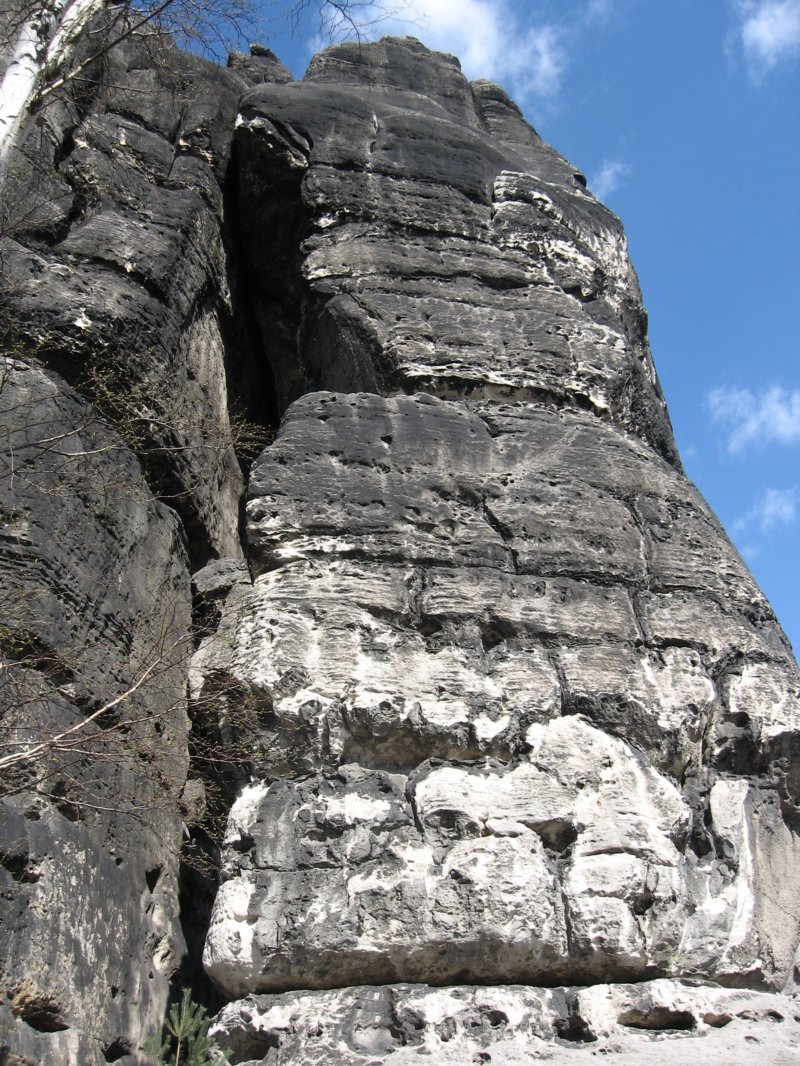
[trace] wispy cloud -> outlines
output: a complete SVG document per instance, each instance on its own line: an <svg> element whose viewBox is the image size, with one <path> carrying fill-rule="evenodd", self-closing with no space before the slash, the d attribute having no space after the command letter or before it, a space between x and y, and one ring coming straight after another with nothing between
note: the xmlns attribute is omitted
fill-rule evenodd
<svg viewBox="0 0 800 1066"><path fill-rule="evenodd" d="M587 7L586 16L587 20L600 20L604 21L613 15L616 0L589 0Z"/></svg>
<svg viewBox="0 0 800 1066"><path fill-rule="evenodd" d="M765 489L748 512L734 522L732 528L735 533L756 529L764 534L779 526L792 525L798 519L798 490L796 486L788 489Z"/></svg>
<svg viewBox="0 0 800 1066"><path fill-rule="evenodd" d="M630 173L630 166L625 162L618 160L605 160L596 173L590 177L588 184L594 195L601 200L605 199L618 189Z"/></svg>
<svg viewBox="0 0 800 1066"><path fill-rule="evenodd" d="M787 445L800 442L800 389L790 391L776 385L756 393L748 389L739 389L722 387L714 389L708 394L707 401L712 420L727 427L726 449L733 455L754 444L777 443Z"/></svg>
<svg viewBox="0 0 800 1066"><path fill-rule="evenodd" d="M359 4L353 13L365 36L373 38L386 34L410 34L418 37L429 47L457 55L467 76L472 79L484 78L502 83L521 105L554 101L560 92L569 62L570 45L575 35L599 18L607 19L612 12L613 0L585 0L580 17L568 20L553 17L549 5L530 4L523 15L507 0L370 0ZM336 8L329 6L327 32L335 31ZM348 32L353 26L341 26Z"/></svg>
<svg viewBox="0 0 800 1066"><path fill-rule="evenodd" d="M740 22L740 41L752 77L758 81L780 63L785 60L800 56L800 0L735 0Z"/></svg>

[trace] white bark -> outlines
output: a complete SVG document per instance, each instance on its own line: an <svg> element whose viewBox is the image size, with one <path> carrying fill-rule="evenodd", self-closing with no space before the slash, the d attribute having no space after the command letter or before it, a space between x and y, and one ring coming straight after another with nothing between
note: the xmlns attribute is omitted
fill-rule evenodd
<svg viewBox="0 0 800 1066"><path fill-rule="evenodd" d="M32 18L21 28L14 54L5 72L0 88L0 169L3 164L33 95L39 75L44 64L45 36L48 28L43 19Z"/></svg>
<svg viewBox="0 0 800 1066"><path fill-rule="evenodd" d="M61 17L47 49L46 64L48 69L58 65L66 58L69 46L75 39L93 13L101 7L99 0L74 0L66 4Z"/></svg>
<svg viewBox="0 0 800 1066"><path fill-rule="evenodd" d="M58 0L49 9L39 4L32 4L29 18L21 28L14 53L0 84L0 181L4 175L5 163L10 149L47 71L51 71L65 59L69 46L83 27L93 11L100 7L101 0Z"/></svg>

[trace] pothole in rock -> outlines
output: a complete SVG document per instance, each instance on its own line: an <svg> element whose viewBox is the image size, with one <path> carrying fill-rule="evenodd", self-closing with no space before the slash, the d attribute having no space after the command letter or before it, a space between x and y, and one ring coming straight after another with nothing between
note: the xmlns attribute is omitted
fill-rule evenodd
<svg viewBox="0 0 800 1066"><path fill-rule="evenodd" d="M564 856L576 841L579 834L577 826L573 822L563 819L553 819L544 823L538 823L531 826L540 838L546 850L557 856Z"/></svg>
<svg viewBox="0 0 800 1066"><path fill-rule="evenodd" d="M66 1030L70 1028L64 1019L64 1009L61 1003L51 994L42 991L26 980L17 985L11 996L11 1011L14 1016L19 1018L38 1032L48 1033Z"/></svg>
<svg viewBox="0 0 800 1066"><path fill-rule="evenodd" d="M662 1006L655 1006L648 1009L631 1008L618 1016L618 1023L626 1027L635 1029L656 1031L671 1030L688 1031L696 1028L696 1020L691 1012L683 1010L676 1010Z"/></svg>

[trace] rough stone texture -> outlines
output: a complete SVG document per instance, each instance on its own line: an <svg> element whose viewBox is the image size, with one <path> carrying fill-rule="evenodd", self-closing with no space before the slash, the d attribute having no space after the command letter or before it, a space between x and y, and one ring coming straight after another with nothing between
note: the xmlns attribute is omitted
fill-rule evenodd
<svg viewBox="0 0 800 1066"><path fill-rule="evenodd" d="M263 711L263 727L254 740L253 774L265 782L246 789L230 815L225 872L206 948L206 969L228 994L367 981L472 981L569 982L685 974L784 986L798 937L793 878L772 880L778 863L796 862L796 838L781 814L781 796L794 788L780 765L765 773L771 745L797 728L798 708L791 655L752 580L698 495L642 442L586 414L503 405L483 409L430 397L313 394L293 404L278 438L253 469L248 507L253 585L241 584L228 610L233 620L199 652L196 664L214 678L223 668ZM669 528L668 552L660 538L671 509L686 519ZM769 694L743 708L739 692Z"/></svg>
<svg viewBox="0 0 800 1066"><path fill-rule="evenodd" d="M250 996L223 1009L212 1030L217 1040L230 1051L230 1061L244 1066L311 1066L323 1062L350 1066L379 1063L395 1066L429 1060L438 1064L496 1063L511 1066L542 1062L565 1066L603 1059L619 1066L692 1066L699 1061L717 1066L750 1066L755 1060L775 1066L793 1066L800 1052L800 1017L798 1000L766 993L724 989L707 985L658 980L641 984L542 989L514 986L433 988L417 985L347 988L322 993L304 992L272 996Z"/></svg>
<svg viewBox="0 0 800 1066"><path fill-rule="evenodd" d="M234 318L240 296L231 277L230 226L224 206L224 188L238 95L249 79L177 52L164 41L151 46L114 48L87 99L72 95L49 105L23 135L4 193L0 246L3 279L0 294L17 351L28 351L52 365L93 398L99 398L143 457L151 485L177 508L184 521L195 564L216 556L241 554L238 532L242 477L233 449L230 407L247 408L236 390L248 387L241 360L251 345L244 317Z"/></svg>
<svg viewBox="0 0 800 1066"><path fill-rule="evenodd" d="M8 610L0 635L12 669L11 740L79 722L133 685L155 647L170 648L169 669L82 728L86 751L53 749L9 789L0 851L4 1049L43 1066L122 1061L157 1024L176 971L202 991L195 964L206 925L205 969L229 1003L216 1031L237 1062L403 1063L425 1051L439 1062L569 1062L581 1055L635 1062L793 1061L797 1053L795 978L800 810L800 679L785 636L722 529L682 473L647 343L645 314L620 223L586 191L584 178L540 139L499 87L464 80L457 61L406 39L328 49L297 84L267 48L218 69L165 48L158 60L135 44L114 52L89 89L64 93L23 134L4 194L2 324L11 355L0 389L7 454L1 552ZM231 410L282 426L250 471L243 541ZM222 881L211 916L204 914L211 881L183 873L185 950L177 926L176 846L183 819L190 852L220 859ZM195 657L186 663L189 590L182 538L193 569ZM216 840L203 809L228 817L223 841ZM186 744L185 689L193 699L193 744Z"/></svg>
<svg viewBox="0 0 800 1066"><path fill-rule="evenodd" d="M274 344L275 304L295 302L301 288L304 301L298 348L292 333L276 367L276 384L284 402L315 386L340 390L423 390L442 395L505 396L589 409L638 433L673 460L676 454L647 343L640 295L620 222L586 192L584 178L540 140L502 90L487 83L468 84L454 58L430 53L415 40L389 40L364 48L355 44L331 49L314 59L303 83L258 87L243 98L237 123L241 201L253 224L243 236L249 262L266 298L256 303L256 315ZM274 256L271 242L278 210L287 234L304 237L301 262Z"/></svg>
<svg viewBox="0 0 800 1066"><path fill-rule="evenodd" d="M186 774L185 662L189 649L189 580L175 515L152 499L135 458L60 379L36 366L4 358L0 372L0 488L3 500L0 533L1 757L66 734L62 742L20 766L4 765L0 827L0 924L4 943L0 966L0 1060L12 1048L23 1062L92 1064L110 1061L121 1040L135 1044L157 1026L184 946L177 911L177 871L180 837L179 801Z"/></svg>
<svg viewBox="0 0 800 1066"><path fill-rule="evenodd" d="M452 57L432 56L413 41L388 41L360 48L341 46L316 57L303 84L258 86L242 99L237 129L240 199L254 220L243 246L262 295L253 308L263 333L272 338L276 389L287 410L279 436L252 468L247 504L250 583L238 582L195 661L195 685L211 697L221 675L229 682L218 714L247 705L253 776L230 811L220 888L205 948L205 968L227 996L369 983L576 985L684 976L778 991L792 981L798 928L796 880L798 673L785 637L725 534L680 469L645 336L645 319L620 224L586 192L580 176L537 137L498 88L466 83ZM315 1038L300 1025L293 1054L314 1058ZM266 237L275 232L296 253L275 259Z"/></svg>

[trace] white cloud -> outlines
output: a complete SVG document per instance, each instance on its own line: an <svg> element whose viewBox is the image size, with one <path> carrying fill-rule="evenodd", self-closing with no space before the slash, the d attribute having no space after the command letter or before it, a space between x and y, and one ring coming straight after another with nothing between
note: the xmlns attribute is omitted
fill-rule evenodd
<svg viewBox="0 0 800 1066"><path fill-rule="evenodd" d="M748 445L769 443L792 444L800 442L800 388L789 392L780 386L773 386L754 394L750 389L717 388L709 392L707 401L712 420L728 427L727 450L733 454L740 452Z"/></svg>
<svg viewBox="0 0 800 1066"><path fill-rule="evenodd" d="M742 46L752 75L758 79L770 71L783 60L800 56L800 0L738 0L737 5L741 22L740 34Z"/></svg>
<svg viewBox="0 0 800 1066"><path fill-rule="evenodd" d="M608 160L603 162L598 171L590 179L588 183L590 189L598 199L603 200L616 191L630 173L630 165L618 160Z"/></svg>
<svg viewBox="0 0 800 1066"><path fill-rule="evenodd" d="M587 20L600 20L605 21L612 15L614 7L614 0L589 0L586 14Z"/></svg>
<svg viewBox="0 0 800 1066"><path fill-rule="evenodd" d="M750 510L733 524L733 531L737 533L755 527L763 533L768 532L778 526L792 525L798 519L798 488L794 487L786 489L765 489Z"/></svg>
<svg viewBox="0 0 800 1066"><path fill-rule="evenodd" d="M429 47L458 56L465 74L471 79L484 78L501 83L522 106L532 100L551 100L558 95L569 60L568 47L571 35L610 10L610 0L587 0L581 20L566 22L537 17L535 9L522 18L507 0L371 0L358 6L353 13L365 37L372 38L392 34L416 36ZM329 5L324 36L339 36L352 30L350 25L336 26L336 10Z"/></svg>

